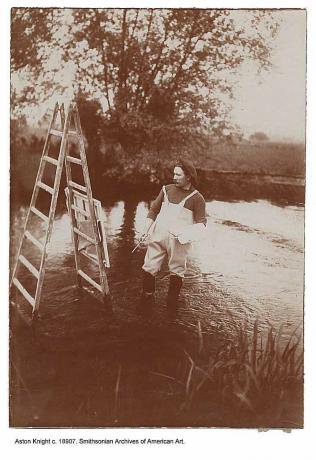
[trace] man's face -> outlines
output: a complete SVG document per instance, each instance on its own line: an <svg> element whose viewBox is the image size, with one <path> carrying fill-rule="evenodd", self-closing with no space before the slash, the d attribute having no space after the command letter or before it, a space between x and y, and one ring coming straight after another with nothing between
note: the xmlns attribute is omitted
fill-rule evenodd
<svg viewBox="0 0 316 460"><path fill-rule="evenodd" d="M177 166L174 169L173 178L175 185L179 187L184 187L189 185L190 183L190 178L186 175L181 167Z"/></svg>

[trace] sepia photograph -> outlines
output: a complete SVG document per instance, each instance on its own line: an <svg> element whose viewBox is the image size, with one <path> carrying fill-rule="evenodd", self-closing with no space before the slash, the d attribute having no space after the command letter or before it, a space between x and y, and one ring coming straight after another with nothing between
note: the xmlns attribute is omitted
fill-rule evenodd
<svg viewBox="0 0 316 460"><path fill-rule="evenodd" d="M12 7L10 27L10 170L9 427L16 428L280 428L287 430L304 429L304 270L306 83L306 52L307 10L298 8L76 8Z"/></svg>

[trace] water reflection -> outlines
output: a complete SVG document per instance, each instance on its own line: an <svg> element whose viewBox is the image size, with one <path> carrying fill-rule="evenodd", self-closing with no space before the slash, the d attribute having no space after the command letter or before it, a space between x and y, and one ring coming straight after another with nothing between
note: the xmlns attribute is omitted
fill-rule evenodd
<svg viewBox="0 0 316 460"><path fill-rule="evenodd" d="M132 264L133 256L132 252L135 242L135 232L134 225L138 202L134 200L129 201L125 202L124 211L122 218L120 229L117 233L116 238L116 258L119 264L120 277L124 279L129 277L133 268Z"/></svg>
<svg viewBox="0 0 316 460"><path fill-rule="evenodd" d="M148 212L149 207L149 203L145 202L139 202L137 206L137 208L134 223L135 232L136 236L142 233L144 226L144 220ZM135 242L137 245L137 239L136 237Z"/></svg>
<svg viewBox="0 0 316 460"><path fill-rule="evenodd" d="M124 214L124 203L125 202L121 201L115 204L111 207L109 207L105 208L106 220L107 233L110 237L114 235L116 235L120 228L121 227Z"/></svg>

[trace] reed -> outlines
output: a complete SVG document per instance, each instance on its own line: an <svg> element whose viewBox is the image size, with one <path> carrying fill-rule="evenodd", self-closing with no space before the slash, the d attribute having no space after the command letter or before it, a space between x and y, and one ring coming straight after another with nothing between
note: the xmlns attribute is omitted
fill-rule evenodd
<svg viewBox="0 0 316 460"><path fill-rule="evenodd" d="M114 402L114 424L117 424L119 420L119 395L120 387L121 375L122 367L120 363L118 370L118 371L115 388L114 393L115 393Z"/></svg>
<svg viewBox="0 0 316 460"><path fill-rule="evenodd" d="M179 409L182 414L209 410L214 413L225 414L225 423L243 426L301 426L303 374L303 354L301 340L301 334L297 334L296 329L282 346L282 325L277 332L271 325L267 331L260 331L258 321L255 321L251 329L247 323L243 325L234 324L235 335L214 353L201 355L201 351L205 348L203 344L201 325L197 324L197 352L195 358L184 350L184 360L180 376L168 377L173 386L174 393L183 394Z"/></svg>

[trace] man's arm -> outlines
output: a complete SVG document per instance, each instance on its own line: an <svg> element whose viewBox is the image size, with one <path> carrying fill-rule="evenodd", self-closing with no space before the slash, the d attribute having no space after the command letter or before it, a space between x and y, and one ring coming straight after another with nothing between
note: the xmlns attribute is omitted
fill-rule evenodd
<svg viewBox="0 0 316 460"><path fill-rule="evenodd" d="M150 229L154 222L154 220L152 219L147 217L145 223L143 230L143 235L147 235Z"/></svg>
<svg viewBox="0 0 316 460"><path fill-rule="evenodd" d="M154 221L160 211L164 196L163 191L164 190L161 190L157 197L151 204L147 217L148 218L152 219Z"/></svg>
<svg viewBox="0 0 316 460"><path fill-rule="evenodd" d="M202 223L206 226L207 221L206 216L206 205L205 201L203 197L199 192L194 198L193 212L194 222L197 223Z"/></svg>
<svg viewBox="0 0 316 460"><path fill-rule="evenodd" d="M195 198L193 206L193 212L194 224L186 227L182 231L178 236L178 241L182 244L184 244L204 239L207 235L207 231L206 226L207 222L206 215L206 207L204 198L201 194L197 194L194 198Z"/></svg>
<svg viewBox="0 0 316 460"><path fill-rule="evenodd" d="M143 231L143 235L147 235L157 216L160 211L164 196L162 189L159 194L155 200L152 203L148 212Z"/></svg>

